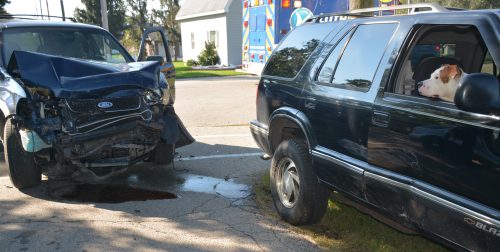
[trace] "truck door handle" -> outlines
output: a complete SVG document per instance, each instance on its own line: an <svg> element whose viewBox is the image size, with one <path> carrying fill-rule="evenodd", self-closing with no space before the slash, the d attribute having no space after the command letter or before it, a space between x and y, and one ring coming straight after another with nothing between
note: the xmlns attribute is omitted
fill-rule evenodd
<svg viewBox="0 0 500 252"><path fill-rule="evenodd" d="M386 112L378 111L374 111L374 113L372 117L372 124L381 127L388 127L389 125L390 118L390 114Z"/></svg>

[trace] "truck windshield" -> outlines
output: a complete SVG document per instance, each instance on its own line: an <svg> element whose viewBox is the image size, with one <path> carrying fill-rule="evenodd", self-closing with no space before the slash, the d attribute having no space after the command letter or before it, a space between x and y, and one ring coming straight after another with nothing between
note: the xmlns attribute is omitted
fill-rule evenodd
<svg viewBox="0 0 500 252"><path fill-rule="evenodd" d="M29 28L17 28L5 29L3 32L3 60L6 65L9 62L12 52L17 50L35 52L59 56L114 63L124 63L132 61L128 54L111 35L104 31L91 29L57 28L41 28L31 27Z"/></svg>

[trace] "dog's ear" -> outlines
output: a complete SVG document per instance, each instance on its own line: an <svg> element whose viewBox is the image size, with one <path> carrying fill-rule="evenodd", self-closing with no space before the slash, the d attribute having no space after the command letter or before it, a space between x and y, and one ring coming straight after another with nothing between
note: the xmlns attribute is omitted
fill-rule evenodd
<svg viewBox="0 0 500 252"><path fill-rule="evenodd" d="M445 84L449 82L451 75L450 76L451 66L447 64L445 64L441 66L441 71L440 69L439 77L442 81Z"/></svg>
<svg viewBox="0 0 500 252"><path fill-rule="evenodd" d="M449 65L449 76L452 78L456 78L461 76L462 72L462 70L456 65Z"/></svg>

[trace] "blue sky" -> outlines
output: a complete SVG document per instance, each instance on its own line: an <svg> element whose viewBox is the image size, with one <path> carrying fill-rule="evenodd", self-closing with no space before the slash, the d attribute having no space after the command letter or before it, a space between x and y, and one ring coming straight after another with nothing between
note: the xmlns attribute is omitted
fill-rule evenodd
<svg viewBox="0 0 500 252"><path fill-rule="evenodd" d="M47 15L47 3L48 3L50 15L55 16L62 16L61 9L60 0L11 0L11 3L5 6L7 11L12 14L40 14L40 2L41 4L41 8L44 15ZM84 6L82 5L80 0L63 0L66 16L71 17L73 16L73 12L76 7L83 8ZM159 0L148 0L148 6L151 10L151 8L159 9Z"/></svg>

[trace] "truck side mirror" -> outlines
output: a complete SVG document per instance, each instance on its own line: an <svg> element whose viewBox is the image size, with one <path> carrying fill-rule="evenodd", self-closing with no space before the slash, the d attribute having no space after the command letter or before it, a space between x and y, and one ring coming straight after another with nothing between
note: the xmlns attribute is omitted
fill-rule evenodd
<svg viewBox="0 0 500 252"><path fill-rule="evenodd" d="M462 77L459 85L454 98L454 101L457 107L465 111L474 112L484 114L500 114L500 84L497 78L493 75L482 73L472 73Z"/></svg>

